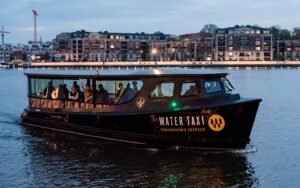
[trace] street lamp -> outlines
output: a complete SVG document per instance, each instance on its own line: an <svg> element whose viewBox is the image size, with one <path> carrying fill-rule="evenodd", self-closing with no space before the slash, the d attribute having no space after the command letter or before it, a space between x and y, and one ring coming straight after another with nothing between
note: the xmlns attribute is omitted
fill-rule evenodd
<svg viewBox="0 0 300 188"><path fill-rule="evenodd" d="M151 54L152 52L152 55L154 59L156 67L157 67L157 58L156 60L157 49L155 48L153 48Z"/></svg>
<svg viewBox="0 0 300 188"><path fill-rule="evenodd" d="M175 48L173 47L171 51L172 53L171 60L175 61L174 60L174 56L175 58L174 52L175 54Z"/></svg>
<svg viewBox="0 0 300 188"><path fill-rule="evenodd" d="M142 50L140 50L139 59L139 61L142 61L142 54L145 52Z"/></svg>

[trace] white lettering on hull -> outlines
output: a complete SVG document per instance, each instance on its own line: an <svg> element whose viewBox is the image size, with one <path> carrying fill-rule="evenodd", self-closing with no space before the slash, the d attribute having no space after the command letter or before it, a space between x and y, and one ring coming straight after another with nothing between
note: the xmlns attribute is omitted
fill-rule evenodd
<svg viewBox="0 0 300 188"><path fill-rule="evenodd" d="M159 118L158 116L160 126L177 126L175 127L184 126L204 126L204 116L168 116L164 117L160 116Z"/></svg>

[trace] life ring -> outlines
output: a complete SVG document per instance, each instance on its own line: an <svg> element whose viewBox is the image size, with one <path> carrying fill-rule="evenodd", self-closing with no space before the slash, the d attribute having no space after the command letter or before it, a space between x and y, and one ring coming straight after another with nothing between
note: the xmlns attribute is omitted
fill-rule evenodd
<svg viewBox="0 0 300 188"><path fill-rule="evenodd" d="M136 105L138 109L142 109L144 107L145 103L145 98L143 97L139 97L138 99L137 97L136 104Z"/></svg>
<svg viewBox="0 0 300 188"><path fill-rule="evenodd" d="M54 89L51 94L52 99L57 99L58 97L58 89Z"/></svg>

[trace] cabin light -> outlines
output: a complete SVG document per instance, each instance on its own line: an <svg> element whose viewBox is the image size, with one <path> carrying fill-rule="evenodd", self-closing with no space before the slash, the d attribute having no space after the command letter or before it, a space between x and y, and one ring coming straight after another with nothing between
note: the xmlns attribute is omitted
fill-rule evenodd
<svg viewBox="0 0 300 188"><path fill-rule="evenodd" d="M161 71L157 69L154 69L154 74L159 75L161 74Z"/></svg>

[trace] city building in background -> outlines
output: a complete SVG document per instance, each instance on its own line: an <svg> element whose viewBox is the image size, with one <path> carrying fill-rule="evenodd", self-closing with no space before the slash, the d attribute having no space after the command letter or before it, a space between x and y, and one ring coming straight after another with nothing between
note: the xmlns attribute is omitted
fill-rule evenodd
<svg viewBox="0 0 300 188"><path fill-rule="evenodd" d="M56 61L62 62L66 61L73 62L104 62L108 61L112 62L131 61L274 61L300 61L300 33L294 31L293 35L287 30L281 30L275 27L265 28L250 25L242 26L237 25L235 26L211 31L203 30L197 33L193 33L176 36L159 32L148 34L143 32L139 33L97 32L88 32L83 30L72 32L64 32L57 35L51 42L33 41L29 41L28 44L4 44L0 45L0 63L14 62L12 63L33 62Z"/></svg>
<svg viewBox="0 0 300 188"><path fill-rule="evenodd" d="M56 36L56 37L53 41L53 45L55 53L54 55L56 61L142 61L149 60L149 52L150 44L156 41L166 40L170 36L159 32L153 34L139 33L115 33L104 31L106 32L88 32L84 30L68 33L62 33Z"/></svg>
<svg viewBox="0 0 300 188"><path fill-rule="evenodd" d="M156 41L151 44L151 51L150 60L169 61L173 60L178 61L195 61L193 60L202 61L213 60L214 39L213 35L208 33L200 32L199 33L195 33L183 35L177 36L179 37L174 36L166 40L160 41Z"/></svg>
<svg viewBox="0 0 300 188"><path fill-rule="evenodd" d="M4 63L10 61L11 59L11 57L10 56L12 52L13 46L12 44L3 44L1 45L0 46L0 63Z"/></svg>
<svg viewBox="0 0 300 188"><path fill-rule="evenodd" d="M2 63L6 63L10 62L17 63L27 62L36 61L52 61L54 56L53 54L54 52L53 51L52 42L48 41L49 42L41 42L43 41L35 42L29 41L28 44L19 44L15 45L11 44L6 44L0 45L0 62Z"/></svg>
<svg viewBox="0 0 300 188"><path fill-rule="evenodd" d="M292 39L290 40L278 40L276 43L275 49L276 55L275 53L276 59L277 60L281 60L281 61L285 60L290 61L299 61L300 59L300 39Z"/></svg>
<svg viewBox="0 0 300 188"><path fill-rule="evenodd" d="M273 60L273 36L270 29L253 26L248 25L246 26L238 26L226 28L216 30L215 41L215 60L220 61L269 61Z"/></svg>

